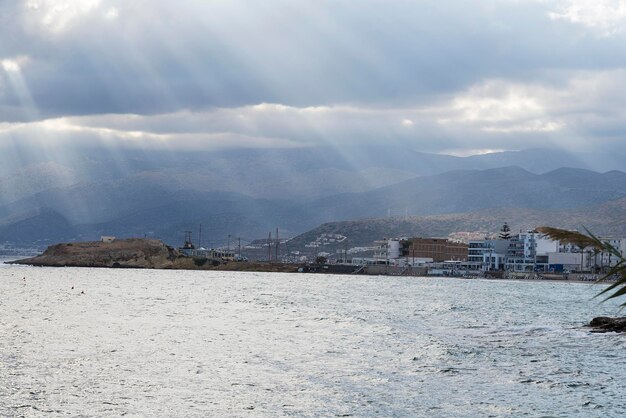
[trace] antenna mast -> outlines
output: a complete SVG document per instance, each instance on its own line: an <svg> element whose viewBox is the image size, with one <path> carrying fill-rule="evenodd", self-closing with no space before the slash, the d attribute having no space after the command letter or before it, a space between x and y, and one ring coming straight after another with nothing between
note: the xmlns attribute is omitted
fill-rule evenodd
<svg viewBox="0 0 626 418"><path fill-rule="evenodd" d="M184 231L185 235L185 242L183 248L186 249L193 249L195 248L192 242L192 231Z"/></svg>

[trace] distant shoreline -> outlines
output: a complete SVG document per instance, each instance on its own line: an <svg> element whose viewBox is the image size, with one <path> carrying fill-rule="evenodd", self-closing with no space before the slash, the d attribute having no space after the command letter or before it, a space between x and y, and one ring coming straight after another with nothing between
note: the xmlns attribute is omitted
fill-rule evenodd
<svg viewBox="0 0 626 418"><path fill-rule="evenodd" d="M185 256L175 249L166 245L162 241L147 239L128 239L109 242L85 242L56 244L49 247L41 254L34 257L19 259L12 257L0 259L4 264L15 265L26 265L38 267L126 268L137 269L189 270L210 271L235 271L248 272L329 274L371 276L402 277L446 277L470 280L477 279L500 281L516 281L582 283L597 283L597 280L585 280L580 277L596 278L598 275L584 274L571 274L562 278L555 274L544 276L534 273L505 273L510 277L486 277L475 275L471 277L460 275L443 276L429 275L427 267L403 267L383 265L364 266L341 264L315 264L239 261Z"/></svg>
<svg viewBox="0 0 626 418"><path fill-rule="evenodd" d="M343 272L323 269L324 265L312 265L256 262L230 262L216 266L210 266L191 268L159 268L128 266L112 267L107 266L71 265L39 265L16 262L26 260L0 260L3 265L17 265L27 267L77 268L125 269L138 270L153 270L210 271L262 273L298 273L309 274L359 276L361 277L366 276L372 277L377 276L389 278L450 279L475 280L484 280L498 282L521 282L554 283L586 284L591 285L597 284L602 285L609 284L590 280L568 279L541 279L519 278L476 277L454 276L422 275L400 275L372 273L370 274L362 272L358 273L345 271ZM306 271L298 271L302 269Z"/></svg>
<svg viewBox="0 0 626 418"><path fill-rule="evenodd" d="M463 277L458 277L458 278L470 280L478 280L501 281L512 282L516 281L523 282L534 282L557 283L572 283L591 284L589 285L598 284L607 284L603 282L599 282L591 280L567 279L541 279L519 278L506 278L484 277L471 278Z"/></svg>

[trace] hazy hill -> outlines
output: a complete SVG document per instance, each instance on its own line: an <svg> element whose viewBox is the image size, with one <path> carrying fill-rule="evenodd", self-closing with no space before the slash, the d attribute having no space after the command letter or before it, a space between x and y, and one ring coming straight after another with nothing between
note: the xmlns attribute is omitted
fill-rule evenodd
<svg viewBox="0 0 626 418"><path fill-rule="evenodd" d="M594 205L626 196L626 174L617 170L601 174L579 168L594 159L593 155L573 155L556 151L536 150L502 153L462 158L381 147L374 152L370 149L345 152L329 149L232 151L203 153L126 150L85 150L76 154L33 155L0 167L0 242L52 242L75 239L97 239L100 235L149 236L175 243L181 240L183 230L196 230L201 222L208 243L224 244L229 234L251 239L265 236L278 226L284 235L295 235L328 221L392 215L426 215L473 212L486 208L571 209ZM549 170L551 157L557 163L572 163L576 168ZM500 163L514 160L524 167L499 167ZM523 168L531 165L536 172ZM622 157L615 156L616 166Z"/></svg>
<svg viewBox="0 0 626 418"><path fill-rule="evenodd" d="M519 230L524 231L545 225L570 229L582 230L585 226L598 235L617 236L622 237L626 236L626 197L618 200L587 208L572 210L550 210L515 208L492 208L478 212L403 218L378 218L325 223L289 241L289 247L304 251L318 251L333 252L338 249L372 245L373 241L389 237L417 236L428 237L446 237L451 233L463 231L470 232L481 232L485 234L496 234L504 222L510 223L513 234ZM348 237L344 242L310 250L304 246L314 240L322 234L338 234Z"/></svg>
<svg viewBox="0 0 626 418"><path fill-rule="evenodd" d="M536 174L542 174L560 167L580 168L600 172L626 169L626 155L575 154L552 150L530 150L461 157L424 153L404 148L390 146L370 147L360 149L307 148L286 150L234 150L218 152L204 152L139 150L79 149L64 153L35 153L24 150L19 160L9 160L0 152L0 206L47 190L81 184L89 186L138 176L169 188L185 188L202 192L213 191L231 192L257 198L286 198L313 199L351 192L358 193L389 185L420 176L434 175L456 170L482 170L507 166L517 166Z"/></svg>
<svg viewBox="0 0 626 418"><path fill-rule="evenodd" d="M6 241L23 244L37 243L41 245L62 241L98 239L102 235L114 235L120 237L139 237L160 238L174 245L182 243L183 231L192 230L196 240L199 224L203 226L204 245L216 246L224 244L229 234L234 237L241 237L248 241L254 238L265 236L279 226L285 235L292 236L315 225L315 221L305 208L286 201L254 199L239 195L210 193L189 197L179 193L176 198L169 199L174 195L164 195L150 206L146 200L132 210L132 206L111 208L125 199L121 196L115 196L115 200L107 201L101 199L90 203L87 207L96 207L99 203L112 210L110 216L104 217L105 210L97 209L98 218L90 222L83 219L85 206L81 207L78 218L69 219L57 209L46 208L29 212L21 218L11 218L0 225L0 242ZM312 219L306 223L300 222L301 218ZM126 195L127 199L133 200L132 195Z"/></svg>
<svg viewBox="0 0 626 418"><path fill-rule="evenodd" d="M497 169L480 170L454 171L434 176L420 177L389 186L362 193L350 193L321 199L311 204L315 211L325 216L329 220L350 219L372 217L412 215L423 215L472 212L482 209L503 207L510 208L564 209L588 206L620 198L626 195L626 173L616 171L600 174L586 170L565 168L538 175L517 167L506 167Z"/></svg>
<svg viewBox="0 0 626 418"><path fill-rule="evenodd" d="M6 177L0 177L0 206L43 191L51 189L70 186L79 182L79 180L74 170L66 166L53 162L46 162L33 164L20 168Z"/></svg>

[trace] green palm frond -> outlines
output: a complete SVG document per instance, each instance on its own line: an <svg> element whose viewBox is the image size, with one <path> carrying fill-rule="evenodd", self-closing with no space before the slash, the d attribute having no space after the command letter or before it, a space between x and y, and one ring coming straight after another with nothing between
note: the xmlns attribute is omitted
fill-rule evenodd
<svg viewBox="0 0 626 418"><path fill-rule="evenodd" d="M549 227L539 227L537 231L555 240L576 245L581 249L586 248L591 248L595 251L608 253L616 257L620 261L615 265L603 277L599 278L597 282L603 282L610 278L617 277L617 280L608 287L595 296L608 295L602 302L626 295L626 260L619 250L608 242L604 241L597 237L585 228L587 235L581 233L577 231L571 231ZM619 306L625 309L626 301Z"/></svg>
<svg viewBox="0 0 626 418"><path fill-rule="evenodd" d="M577 231L571 231L557 228L547 227L537 227L537 231L555 240L576 245L580 248L590 247L597 248L602 248L602 242L594 237L583 234Z"/></svg>

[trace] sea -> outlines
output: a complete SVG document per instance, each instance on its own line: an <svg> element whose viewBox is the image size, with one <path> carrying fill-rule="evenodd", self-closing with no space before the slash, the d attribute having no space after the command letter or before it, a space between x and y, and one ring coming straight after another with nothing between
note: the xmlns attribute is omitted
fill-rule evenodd
<svg viewBox="0 0 626 418"><path fill-rule="evenodd" d="M407 277L70 268L44 268L0 266L0 416L152 416L175 417L301 416L320 417L346 416L423 417L626 417L626 335L593 333L582 326L594 316L618 314L618 302L599 303L594 297L603 287L582 283Z"/></svg>

